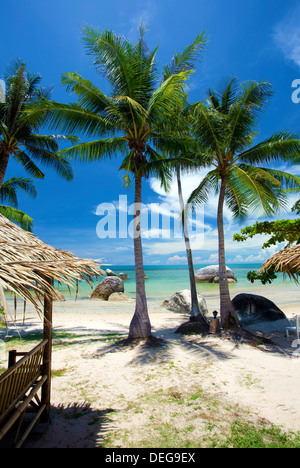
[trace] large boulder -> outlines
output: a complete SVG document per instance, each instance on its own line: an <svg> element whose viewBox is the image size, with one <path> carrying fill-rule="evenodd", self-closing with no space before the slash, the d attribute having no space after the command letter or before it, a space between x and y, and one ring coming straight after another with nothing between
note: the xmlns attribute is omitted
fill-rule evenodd
<svg viewBox="0 0 300 468"><path fill-rule="evenodd" d="M190 290L181 290L172 295L169 301L164 301L163 306L169 310L176 312L187 314L190 314L191 310L191 294ZM204 298L201 294L197 294L199 307L201 313L207 315L208 311L206 302Z"/></svg>
<svg viewBox="0 0 300 468"><path fill-rule="evenodd" d="M98 298L96 299L108 300L109 296L114 293L117 292L124 292L124 285L123 280L117 277L106 277L99 283L89 298L93 299Z"/></svg>
<svg viewBox="0 0 300 468"><path fill-rule="evenodd" d="M195 274L195 278L196 282L216 283L219 282L219 265L211 265L197 270ZM237 282L237 279L232 270L228 267L226 267L227 277L230 281L228 282Z"/></svg>
<svg viewBox="0 0 300 468"><path fill-rule="evenodd" d="M270 332L274 331L285 332L285 328L291 324L283 312L270 300L262 296L245 293L240 293L232 301L234 309L243 328L250 330L259 330L265 332Z"/></svg>

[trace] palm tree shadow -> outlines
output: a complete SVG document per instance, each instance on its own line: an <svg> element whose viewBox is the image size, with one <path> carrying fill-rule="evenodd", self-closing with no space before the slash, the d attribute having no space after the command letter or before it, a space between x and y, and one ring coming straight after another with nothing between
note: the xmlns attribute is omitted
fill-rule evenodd
<svg viewBox="0 0 300 468"><path fill-rule="evenodd" d="M165 363L174 360L174 349L176 348L193 356L199 357L199 360L207 358L211 360L218 359L231 359L230 354L222 351L217 347L215 342L210 342L207 336L198 335L193 338L186 339L181 335L175 333L176 329L171 329L170 327L166 327L157 331L153 330L152 336L141 340L122 339L116 342L103 346L91 355L85 355L85 358L94 358L96 359L104 357L107 353L124 352L133 352L133 356L127 365L145 365L151 363Z"/></svg>
<svg viewBox="0 0 300 468"><path fill-rule="evenodd" d="M25 448L88 448L101 447L105 437L106 433L112 429L112 419L108 416L116 411L112 409L99 410L92 408L90 403L75 403L65 405L61 404L55 407L51 406L51 420L45 429L42 424L38 424L36 429L33 430L23 446Z"/></svg>

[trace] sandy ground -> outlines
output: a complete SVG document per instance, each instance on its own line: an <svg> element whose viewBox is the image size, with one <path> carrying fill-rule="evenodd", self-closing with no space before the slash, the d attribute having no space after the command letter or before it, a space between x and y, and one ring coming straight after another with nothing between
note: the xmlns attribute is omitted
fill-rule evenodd
<svg viewBox="0 0 300 468"><path fill-rule="evenodd" d="M223 408L228 404L249 412L252 416L265 419L288 430L300 431L300 361L295 343L287 341L282 333L273 335L276 344L271 347L253 347L246 343L238 345L231 340L210 335L206 339L195 336L183 337L175 332L177 326L184 322L187 318L160 307L160 302L155 301L149 302L149 310L154 336L164 340L164 346L156 348L139 347L127 347L115 345L115 336L126 338L130 321L134 310L134 303L112 303L93 300L68 301L55 304L53 322L54 334L52 396L52 423L43 437L32 437L26 442L25 447L99 447L110 436L113 446L137 446L143 438L142 428L158 420L171 425L176 421L180 435L180 411L177 418L171 414L171 400L178 399L187 403L187 396L198 389L223 402ZM18 327L22 334L42 329L42 321L29 311L24 327L19 316ZM162 395L169 396L170 415L159 413L159 402ZM298 307L292 303L283 310L293 322ZM215 299L211 298L209 310L214 310ZM149 398L160 394L156 404ZM127 436L118 442L117 433ZM29 350L33 344L28 342ZM10 333L15 333L12 326Z"/></svg>

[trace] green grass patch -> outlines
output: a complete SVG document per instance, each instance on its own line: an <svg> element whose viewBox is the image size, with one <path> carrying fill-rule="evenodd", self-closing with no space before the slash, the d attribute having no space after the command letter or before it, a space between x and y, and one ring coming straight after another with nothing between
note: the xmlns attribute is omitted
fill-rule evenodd
<svg viewBox="0 0 300 468"><path fill-rule="evenodd" d="M286 432L278 426L265 424L255 425L240 421L236 421L231 425L230 434L220 446L221 447L244 448L300 448L300 433L290 432Z"/></svg>

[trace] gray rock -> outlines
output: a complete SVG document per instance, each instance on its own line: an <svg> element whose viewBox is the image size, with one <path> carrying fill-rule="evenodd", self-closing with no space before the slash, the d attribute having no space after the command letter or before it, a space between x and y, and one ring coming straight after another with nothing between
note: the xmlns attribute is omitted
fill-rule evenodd
<svg viewBox="0 0 300 468"><path fill-rule="evenodd" d="M132 299L128 296L125 294L121 292L114 292L109 296L108 301L113 301L132 302Z"/></svg>
<svg viewBox="0 0 300 468"><path fill-rule="evenodd" d="M177 292L171 297L169 301L164 301L163 305L169 310L176 312L187 314L190 314L191 310L191 295L190 290L183 290ZM199 307L201 313L207 315L208 311L206 302L204 298L201 294L197 294Z"/></svg>
<svg viewBox="0 0 300 468"><path fill-rule="evenodd" d="M124 285L123 280L117 277L106 277L99 283L93 292L90 297L91 299L98 298L96 299L108 300L109 296L114 293L117 292L124 292Z"/></svg>
<svg viewBox="0 0 300 468"><path fill-rule="evenodd" d="M219 282L219 265L212 265L199 269L198 269L195 274L195 278L196 282L216 283ZM226 267L227 274L227 278L232 280L237 283L237 279L232 270L228 267Z"/></svg>
<svg viewBox="0 0 300 468"><path fill-rule="evenodd" d="M119 273L118 277L122 279L123 280L129 280L130 278L126 273L120 272L122 273Z"/></svg>
<svg viewBox="0 0 300 468"><path fill-rule="evenodd" d="M270 332L274 331L285 332L285 328L291 324L283 312L270 300L262 296L244 293L243 293L236 296L232 301L237 316L243 328L250 330L259 330L265 332Z"/></svg>
<svg viewBox="0 0 300 468"><path fill-rule="evenodd" d="M106 275L109 276L117 276L112 270L108 269L106 269Z"/></svg>

